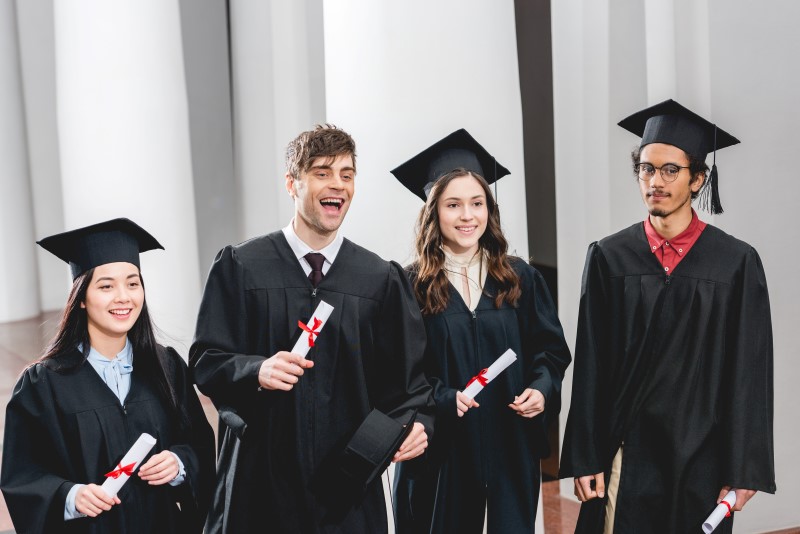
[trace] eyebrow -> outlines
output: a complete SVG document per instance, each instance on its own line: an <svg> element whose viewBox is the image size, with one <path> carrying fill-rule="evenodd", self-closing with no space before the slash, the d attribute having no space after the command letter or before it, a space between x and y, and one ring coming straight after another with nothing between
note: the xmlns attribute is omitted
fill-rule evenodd
<svg viewBox="0 0 800 534"><path fill-rule="evenodd" d="M478 199L485 198L485 195L481 194L480 195L476 195L470 198L469 200L473 200ZM463 200L459 197L448 197L442 200L447 201L455 200L457 201L459 200Z"/></svg>
<svg viewBox="0 0 800 534"><path fill-rule="evenodd" d="M97 283L101 281L112 281L116 280L112 277L101 277L96 280L95 283ZM136 278L140 278L139 274L134 273L127 276L126 279Z"/></svg>
<svg viewBox="0 0 800 534"><path fill-rule="evenodd" d="M674 162L666 162L661 165L661 166L668 165L674 165L678 167L682 167L683 166L678 163ZM642 164L646 164L655 167L655 166L652 162L646 161L641 161L638 163Z"/></svg>
<svg viewBox="0 0 800 534"><path fill-rule="evenodd" d="M310 168L310 170L333 170L332 166L328 165L315 165ZM347 166L349 167L344 167L340 170L343 171L351 171L355 172L355 168L351 166Z"/></svg>

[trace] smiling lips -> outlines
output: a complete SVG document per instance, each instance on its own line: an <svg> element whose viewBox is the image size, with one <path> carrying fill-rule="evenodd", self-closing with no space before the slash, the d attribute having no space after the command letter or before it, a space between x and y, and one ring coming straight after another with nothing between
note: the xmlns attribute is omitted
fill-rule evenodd
<svg viewBox="0 0 800 534"><path fill-rule="evenodd" d="M477 228L476 224L469 226L456 226L456 229L460 232L464 234L469 235L473 233Z"/></svg>
<svg viewBox="0 0 800 534"><path fill-rule="evenodd" d="M320 204L329 211L333 211L337 212L341 210L341 209L344 204L344 199L335 197L327 197L320 200Z"/></svg>
<svg viewBox="0 0 800 534"><path fill-rule="evenodd" d="M122 319L126 319L130 316L132 309L133 308L127 308L125 309L119 309L109 310L109 314L110 313L117 318Z"/></svg>

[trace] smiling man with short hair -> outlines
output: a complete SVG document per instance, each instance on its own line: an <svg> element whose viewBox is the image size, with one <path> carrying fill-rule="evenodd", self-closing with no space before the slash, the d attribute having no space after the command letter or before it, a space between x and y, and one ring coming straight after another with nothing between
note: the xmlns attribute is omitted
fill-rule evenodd
<svg viewBox="0 0 800 534"><path fill-rule="evenodd" d="M342 237L339 230L353 198L356 172L355 144L348 133L326 124L301 134L287 148L285 186L295 205L294 219L282 230L222 249L213 263L202 301L190 361L199 389L212 398L220 414L220 448L218 483L206 533L387 533L387 512L380 478L374 478L385 466L380 456L403 462L423 453L431 431L432 395L421 369L425 340L424 326L410 286L401 267L378 256ZM322 300L335 308L306 357L288 352L301 332L297 321L307 323ZM417 419L398 448L382 429L395 425L400 429L416 413ZM353 449L365 453L367 461L350 453Z"/></svg>

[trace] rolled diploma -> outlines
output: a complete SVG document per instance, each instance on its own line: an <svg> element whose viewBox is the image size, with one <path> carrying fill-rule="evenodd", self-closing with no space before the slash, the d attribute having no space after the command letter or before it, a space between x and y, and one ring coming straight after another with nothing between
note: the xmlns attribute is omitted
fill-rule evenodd
<svg viewBox="0 0 800 534"><path fill-rule="evenodd" d="M309 320L307 327L314 330L316 338L324 326L334 309L334 307L321 300L319 304ZM308 338L310 334L307 331L303 330L300 337L291 351L293 353L298 354L304 357L308 354L310 347ZM319 325L316 329L312 329L316 318L320 321Z"/></svg>
<svg viewBox="0 0 800 534"><path fill-rule="evenodd" d="M729 508L721 502L720 503L709 516L703 524L702 527L704 533L709 534L714 531L721 521L725 518L729 511ZM730 490L726 495L723 500L730 504L731 508L736 504L736 494L734 490Z"/></svg>
<svg viewBox="0 0 800 534"><path fill-rule="evenodd" d="M137 440L114 469L134 463L133 471L137 469L140 463L153 447L157 440L152 436L143 432ZM117 478L110 477L105 480L101 487L109 496L114 497L131 476L121 472Z"/></svg>
<svg viewBox="0 0 800 534"><path fill-rule="evenodd" d="M490 382L515 361L518 358L512 349L509 349L504 353L493 363L492 363L483 376L488 384ZM477 394L482 390L484 386L480 384L479 380L474 380L464 389L463 393L471 399L474 399Z"/></svg>

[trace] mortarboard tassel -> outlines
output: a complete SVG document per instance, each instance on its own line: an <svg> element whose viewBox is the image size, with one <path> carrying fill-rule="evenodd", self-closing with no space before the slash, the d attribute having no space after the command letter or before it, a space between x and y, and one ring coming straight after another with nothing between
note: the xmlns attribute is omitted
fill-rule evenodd
<svg viewBox="0 0 800 534"><path fill-rule="evenodd" d="M718 173L716 165L717 132L717 127L714 124L714 147L712 168L709 175L710 187L710 212L715 215L724 213L720 201L718 185Z"/></svg>
<svg viewBox="0 0 800 534"><path fill-rule="evenodd" d="M700 208L713 214L723 214L723 209L720 201L718 181L718 172L715 161L716 157L716 146L717 142L716 135L717 130L715 125L713 161L711 170L702 189L701 190L698 203Z"/></svg>
<svg viewBox="0 0 800 534"><path fill-rule="evenodd" d="M718 171L715 163L714 162L709 177L710 185L710 212L713 214L723 214L723 209L720 200L718 184Z"/></svg>

